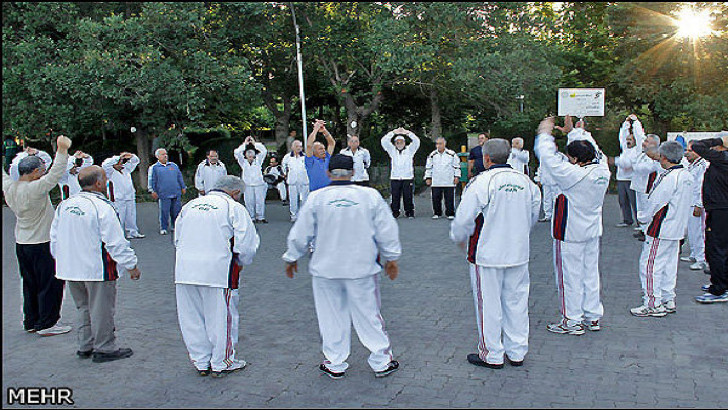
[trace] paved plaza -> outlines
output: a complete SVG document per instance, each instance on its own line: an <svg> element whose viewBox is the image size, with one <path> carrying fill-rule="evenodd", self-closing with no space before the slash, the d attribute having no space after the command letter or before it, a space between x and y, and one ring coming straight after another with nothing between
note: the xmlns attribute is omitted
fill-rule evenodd
<svg viewBox="0 0 728 410"><path fill-rule="evenodd" d="M416 220L398 219L403 251L398 280L382 279L382 311L400 370L389 377L377 380L366 363L368 352L354 336L346 378L334 381L319 373L317 366L323 359L306 262L301 263L297 278L285 278L282 256L289 227L287 208L269 200L266 213L271 224L257 226L262 242L252 265L241 275L240 336L237 356L250 364L245 370L222 379L200 378L189 361L177 321L174 285L174 250L171 236L159 236L156 203L138 204L138 223L146 238L132 241L142 273L141 281L132 282L124 274L118 288L116 323L119 346L134 349L132 358L101 364L76 358L76 333L44 338L22 331L20 280L14 250L14 214L3 207L3 406L7 405L7 388L24 386L71 387L76 407L604 407L728 407L728 304L699 305L693 300L709 277L681 262L677 287L677 313L663 318L635 318L627 311L641 303L637 265L641 244L632 238L632 228L614 228L620 218L616 195L607 195L604 210L604 232L601 249L602 298L605 309L602 331L576 336L547 333L545 325L558 318L557 292L553 277L551 242L548 224L540 223L533 230L531 245L530 344L524 367L495 370L469 365L465 356L476 350L476 322L465 254L448 239L449 221L431 219L429 196L417 197ZM71 295L66 291L61 322L76 325L77 316Z"/></svg>

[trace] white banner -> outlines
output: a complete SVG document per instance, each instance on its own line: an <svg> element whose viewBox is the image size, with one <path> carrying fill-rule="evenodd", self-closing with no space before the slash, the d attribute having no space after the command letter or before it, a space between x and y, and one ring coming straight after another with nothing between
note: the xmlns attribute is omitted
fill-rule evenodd
<svg viewBox="0 0 728 410"><path fill-rule="evenodd" d="M605 100L605 88L560 88L558 91L558 115L563 116L568 115L577 117L598 116L604 116Z"/></svg>
<svg viewBox="0 0 728 410"><path fill-rule="evenodd" d="M683 141L686 143L692 140L700 140L710 138L716 138L716 135L721 131L717 131L713 132L667 132L667 140L672 141L677 139L677 137L682 137Z"/></svg>

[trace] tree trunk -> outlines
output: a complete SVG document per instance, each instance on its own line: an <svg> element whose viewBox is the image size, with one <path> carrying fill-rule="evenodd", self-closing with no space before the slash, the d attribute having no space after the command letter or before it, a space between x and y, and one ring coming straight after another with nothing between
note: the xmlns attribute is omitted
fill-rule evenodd
<svg viewBox="0 0 728 410"><path fill-rule="evenodd" d="M430 93L431 111L431 124L430 137L433 141L438 137L442 137L442 122L441 113L437 91L433 88Z"/></svg>
<svg viewBox="0 0 728 410"><path fill-rule="evenodd" d="M142 130L138 130L134 133L137 147L137 155L141 161L137 168L139 171L138 176L139 178L138 185L146 191L148 188L147 180L148 176L148 168L150 164L149 158L150 156L150 144L151 142L146 132Z"/></svg>
<svg viewBox="0 0 728 410"><path fill-rule="evenodd" d="M276 121L275 122L275 135L276 145L279 146L287 143L287 140L290 129L290 120L292 112L292 101L291 97L285 96L282 99L284 108L282 112L278 111L277 115L274 113ZM287 149L291 147L287 147Z"/></svg>

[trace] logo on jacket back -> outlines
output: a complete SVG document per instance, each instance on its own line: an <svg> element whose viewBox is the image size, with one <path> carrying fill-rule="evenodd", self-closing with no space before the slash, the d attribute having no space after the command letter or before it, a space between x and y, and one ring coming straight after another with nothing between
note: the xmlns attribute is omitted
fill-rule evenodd
<svg viewBox="0 0 728 410"><path fill-rule="evenodd" d="M70 206L66 208L66 211L73 214L78 216L82 216L85 215L85 212L80 209L79 207L75 206Z"/></svg>
<svg viewBox="0 0 728 410"><path fill-rule="evenodd" d="M506 183L499 186L498 189L500 191L504 190L507 192L516 192L526 189L522 186L510 183Z"/></svg>
<svg viewBox="0 0 728 410"><path fill-rule="evenodd" d="M345 207L350 207L354 206L359 205L359 203L346 199L337 199L339 200L334 200L329 202L328 205L330 205L338 208Z"/></svg>
<svg viewBox="0 0 728 410"><path fill-rule="evenodd" d="M608 184L609 183L609 179L607 177L601 176L595 180L595 184L600 185Z"/></svg>
<svg viewBox="0 0 728 410"><path fill-rule="evenodd" d="M199 203L201 204L196 204L191 207L193 209L203 211L210 211L211 209L215 209L215 210L219 209L218 207L209 203Z"/></svg>

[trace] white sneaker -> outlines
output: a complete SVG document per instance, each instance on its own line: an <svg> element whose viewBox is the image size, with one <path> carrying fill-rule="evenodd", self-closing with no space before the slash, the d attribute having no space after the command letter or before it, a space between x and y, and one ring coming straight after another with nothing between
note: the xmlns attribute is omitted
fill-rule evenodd
<svg viewBox="0 0 728 410"><path fill-rule="evenodd" d="M137 232L133 235L131 235L131 238L137 238L142 239L140 238L145 238L145 235Z"/></svg>
<svg viewBox="0 0 728 410"><path fill-rule="evenodd" d="M624 222L621 222L617 224L614 226L619 227L628 227L632 225L630 224L628 224Z"/></svg>
<svg viewBox="0 0 728 410"><path fill-rule="evenodd" d="M51 336L58 335L70 332L73 328L71 326L59 325L58 323L51 327L35 332L41 336Z"/></svg>
<svg viewBox="0 0 728 410"><path fill-rule="evenodd" d="M441 218L437 215L434 215L433 214L432 219L438 219Z"/></svg>
<svg viewBox="0 0 728 410"><path fill-rule="evenodd" d="M539 219L538 218L538 222L547 222L551 221L551 218L549 217L544 217Z"/></svg>
<svg viewBox="0 0 728 410"><path fill-rule="evenodd" d="M690 266L690 270L704 270L707 266L708 265L704 262L696 262Z"/></svg>
<svg viewBox="0 0 728 410"><path fill-rule="evenodd" d="M212 370L211 376L217 378L224 377L228 374L237 371L241 370L246 367L247 361L234 359L232 364L226 368L219 371Z"/></svg>
<svg viewBox="0 0 728 410"><path fill-rule="evenodd" d="M454 216L448 216L447 219L449 220L453 220L454 218Z"/></svg>
<svg viewBox="0 0 728 410"><path fill-rule="evenodd" d="M167 235L168 231L167 233L167 230L160 230L160 235Z"/></svg>
<svg viewBox="0 0 728 410"><path fill-rule="evenodd" d="M696 262L696 259L690 256L685 256L687 257L680 257L680 261L685 262L689 262L691 263Z"/></svg>
<svg viewBox="0 0 728 410"><path fill-rule="evenodd" d="M636 226L634 227L636 228L632 228L636 231L640 231L643 229L638 225Z"/></svg>
<svg viewBox="0 0 728 410"><path fill-rule="evenodd" d="M630 313L634 316L641 317L665 317L668 313L664 306L660 305L656 307L652 308L644 305L638 307L630 309Z"/></svg>
<svg viewBox="0 0 728 410"><path fill-rule="evenodd" d="M671 301L663 302L662 307L663 305L667 313L676 313L676 304L674 300L669 300Z"/></svg>

